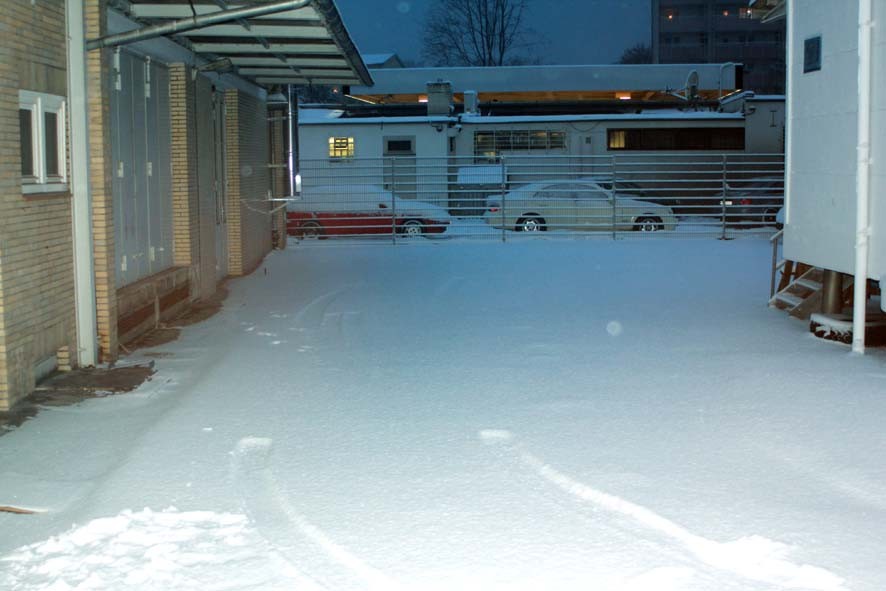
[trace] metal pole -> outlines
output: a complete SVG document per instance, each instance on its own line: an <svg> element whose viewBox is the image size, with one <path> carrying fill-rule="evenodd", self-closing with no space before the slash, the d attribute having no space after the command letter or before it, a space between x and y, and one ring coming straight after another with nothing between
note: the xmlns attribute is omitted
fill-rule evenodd
<svg viewBox="0 0 886 591"><path fill-rule="evenodd" d="M506 198L506 170L505 157L501 156L501 177L500 181L501 189L501 202L500 206L501 210L501 239L504 244L506 241L506 233L505 224L506 218L505 214Z"/></svg>
<svg viewBox="0 0 886 591"><path fill-rule="evenodd" d="M852 352L864 354L865 343L867 292L867 278L870 234L869 221L869 211L871 192L871 134L873 49L872 45L873 5L872 0L859 0L858 39L858 69L857 73L858 87L857 151L856 192L855 264L854 279L853 329Z"/></svg>
<svg viewBox="0 0 886 591"><path fill-rule="evenodd" d="M616 184L617 180L616 173L615 156L613 156L611 161L612 181L610 196L612 207L612 239L617 240L616 229L617 216L616 213L616 197L617 199Z"/></svg>
<svg viewBox="0 0 886 591"><path fill-rule="evenodd" d="M842 288L842 273L833 270L825 269L823 273L822 304L821 311L825 314L841 314L843 305Z"/></svg>
<svg viewBox="0 0 886 591"><path fill-rule="evenodd" d="M726 203L727 195L727 157L724 153L722 156L722 169L721 192L721 207L722 227L721 240L727 240L726 231L727 207Z"/></svg>
<svg viewBox="0 0 886 591"><path fill-rule="evenodd" d="M174 33L178 34L203 27L244 19L268 15L304 7L310 4L312 0L285 0L268 4L254 5L183 18L122 33L91 40L86 43L86 49L91 50L141 41Z"/></svg>
<svg viewBox="0 0 886 591"><path fill-rule="evenodd" d="M396 231L397 233L396 223L396 157L391 157L391 165L392 187L391 192L392 196L391 203L391 209L392 219L391 223L392 227L392 244L396 245Z"/></svg>
<svg viewBox="0 0 886 591"><path fill-rule="evenodd" d="M289 183L288 197L294 198L296 191L296 181L295 160L294 156L295 148L295 141L294 100L297 100L291 84L287 84L287 115L288 125L287 129L288 135L287 167Z"/></svg>
<svg viewBox="0 0 886 591"><path fill-rule="evenodd" d="M778 261L778 245L783 232L783 230L779 230L770 240L773 246L772 255L772 263L770 283L770 300L775 294L775 290Z"/></svg>
<svg viewBox="0 0 886 591"><path fill-rule="evenodd" d="M75 298L75 317L77 337L77 363L82 367L95 366L98 359L98 346L92 222L92 197L89 176L90 163L89 126L87 95L87 73L85 41L84 0L69 0L65 3L68 40L67 55L69 79L68 95L70 107L71 159L70 184L73 197L72 210Z"/></svg>

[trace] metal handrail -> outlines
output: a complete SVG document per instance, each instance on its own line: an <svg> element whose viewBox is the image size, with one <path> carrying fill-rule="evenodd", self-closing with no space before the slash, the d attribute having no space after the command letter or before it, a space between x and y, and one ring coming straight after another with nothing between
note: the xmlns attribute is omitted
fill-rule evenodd
<svg viewBox="0 0 886 591"><path fill-rule="evenodd" d="M772 252L772 264L770 282L770 300L775 294L775 280L778 269L783 267L783 262L779 264L777 255L778 251L778 246L784 234L784 229L781 229L772 235L769 240L773 247Z"/></svg>

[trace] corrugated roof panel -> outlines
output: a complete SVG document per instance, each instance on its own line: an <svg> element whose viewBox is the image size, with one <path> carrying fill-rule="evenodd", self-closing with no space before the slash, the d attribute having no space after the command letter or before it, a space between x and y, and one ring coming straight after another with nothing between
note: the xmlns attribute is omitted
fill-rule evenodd
<svg viewBox="0 0 886 591"><path fill-rule="evenodd" d="M239 76L263 86L279 84L352 85L371 85L373 81L341 19L333 0L310 0L309 5L252 17L166 34L208 60L229 58ZM224 10L250 7L264 4L248 0L130 0L127 15L145 26L160 25L197 16L217 14Z"/></svg>

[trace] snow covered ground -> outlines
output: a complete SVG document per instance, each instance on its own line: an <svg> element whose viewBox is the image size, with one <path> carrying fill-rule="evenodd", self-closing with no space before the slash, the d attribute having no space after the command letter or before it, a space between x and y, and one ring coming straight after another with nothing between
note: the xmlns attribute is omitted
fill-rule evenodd
<svg viewBox="0 0 886 591"><path fill-rule="evenodd" d="M0 503L41 511L31 516L0 514L0 590L132 589L525 590L711 591L754 590L878 591L886 588L886 433L886 354L851 355L845 347L811 338L804 324L767 308L769 249L766 240L673 240L487 242L425 241L399 246L301 244L270 256L260 271L236 282L221 314L185 331L180 341L127 358L127 364L156 358L158 374L134 393L48 410L0 439Z"/></svg>

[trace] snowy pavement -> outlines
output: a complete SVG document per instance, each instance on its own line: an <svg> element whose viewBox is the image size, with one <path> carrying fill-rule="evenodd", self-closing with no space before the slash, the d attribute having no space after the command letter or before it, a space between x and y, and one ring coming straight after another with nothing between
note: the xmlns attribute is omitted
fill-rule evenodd
<svg viewBox="0 0 886 591"><path fill-rule="evenodd" d="M156 359L158 374L134 393L49 409L0 439L0 504L39 510L32 516L0 514L0 589L113 589L544 590L692 591L771 590L872 591L886 589L886 433L886 353L852 356L845 347L812 338L803 324L767 307L769 246L764 239L731 240L536 241L513 244L432 241L396 246L302 244L270 256L261 270L235 283L220 315L184 331L182 339L125 360Z"/></svg>

